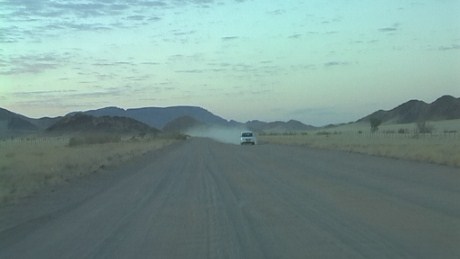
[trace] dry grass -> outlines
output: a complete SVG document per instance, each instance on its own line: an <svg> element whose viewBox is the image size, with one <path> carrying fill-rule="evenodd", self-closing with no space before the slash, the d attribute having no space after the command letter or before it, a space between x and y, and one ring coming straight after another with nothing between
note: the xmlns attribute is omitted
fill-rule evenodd
<svg viewBox="0 0 460 259"><path fill-rule="evenodd" d="M147 138L134 140L128 139L113 143L98 144L73 146L69 145L69 138L49 138L10 139L0 141L0 202L10 202L29 195L39 190L44 187L59 184L70 180L74 178L94 173L105 169L114 167L152 150L158 149L171 144L176 141L172 138Z"/></svg>
<svg viewBox="0 0 460 259"><path fill-rule="evenodd" d="M403 159L427 162L451 166L460 167L460 120L452 121L430 123L435 129L434 134L418 134L415 130L415 125L411 124L399 125L385 125L381 127L378 133L374 134L369 133L370 126L366 125L353 124L327 130L312 132L301 134L279 135L266 135L258 137L260 140L271 143L295 145L304 145L315 148L340 150Z"/></svg>

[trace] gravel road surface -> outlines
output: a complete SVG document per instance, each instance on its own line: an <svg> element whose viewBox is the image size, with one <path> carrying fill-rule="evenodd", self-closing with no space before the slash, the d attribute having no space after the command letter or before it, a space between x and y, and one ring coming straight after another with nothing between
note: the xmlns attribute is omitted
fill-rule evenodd
<svg viewBox="0 0 460 259"><path fill-rule="evenodd" d="M333 151L317 150L301 147L272 145L242 146L219 143L208 139L191 139L151 154L121 168L73 182L41 194L15 205L0 207L0 258L415 258L460 258L460 169Z"/></svg>

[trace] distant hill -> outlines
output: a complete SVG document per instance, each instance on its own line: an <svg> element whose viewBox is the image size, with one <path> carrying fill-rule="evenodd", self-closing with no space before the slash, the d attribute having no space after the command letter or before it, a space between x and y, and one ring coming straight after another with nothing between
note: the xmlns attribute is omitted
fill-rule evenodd
<svg viewBox="0 0 460 259"><path fill-rule="evenodd" d="M317 128L315 127L310 125L306 125L298 121L294 120L290 120L287 122L278 121L272 122L266 122L255 120L251 121L248 121L245 125L247 128L253 131L258 132L292 132L307 131L312 130Z"/></svg>
<svg viewBox="0 0 460 259"><path fill-rule="evenodd" d="M103 131L101 130L120 132L133 130L140 131L145 131L147 126L157 129L161 129L171 132L186 132L187 129L203 126L203 128L216 126L228 128L249 129L258 132L277 132L275 133L306 131L315 129L315 127L293 120L285 122L280 121L272 122L266 122L254 120L246 123L242 123L232 120L228 121L225 119L212 113L204 108L192 106L174 106L165 108L155 107L151 107L131 109L124 109L116 107L109 107L81 112L74 112L70 113L64 117L32 119L0 108L0 136L9 136L27 130L27 132L35 131L60 132L97 131ZM123 120L127 118L131 120ZM81 115L87 115L87 117Z"/></svg>
<svg viewBox="0 0 460 259"><path fill-rule="evenodd" d="M22 115L19 115L8 110L1 108L0 109L0 121L6 121L12 118L17 117Z"/></svg>
<svg viewBox="0 0 460 259"><path fill-rule="evenodd" d="M182 133L186 133L189 129L193 128L202 127L206 127L206 124L199 121L189 116L183 116L175 119L169 122L163 127L163 131L166 132Z"/></svg>
<svg viewBox="0 0 460 259"><path fill-rule="evenodd" d="M39 130L39 127L30 121L31 119L19 114L17 114L2 108L0 108L0 136L13 136L31 133Z"/></svg>
<svg viewBox="0 0 460 259"><path fill-rule="evenodd" d="M51 118L49 117L45 117L37 119L29 119L33 124L38 126L41 130L44 130L48 128L63 118L64 117L60 116L58 117Z"/></svg>
<svg viewBox="0 0 460 259"><path fill-rule="evenodd" d="M424 102L419 100L411 100L398 106L395 108L387 111L381 110L375 112L357 121L358 122L368 122L372 117L380 120L384 123L411 123L423 120L431 121L444 120L460 119L460 98L456 98L451 96L446 95L439 98L430 104Z"/></svg>
<svg viewBox="0 0 460 259"><path fill-rule="evenodd" d="M49 133L69 134L80 133L102 133L125 134L155 133L160 131L136 120L127 117L105 116L97 117L81 113L75 113L77 114L68 115L62 118L57 122L46 130Z"/></svg>
<svg viewBox="0 0 460 259"><path fill-rule="evenodd" d="M8 122L7 127L9 130L18 131L38 131L39 129L40 128L36 125L32 123L27 120L20 117L12 117Z"/></svg>
<svg viewBox="0 0 460 259"><path fill-rule="evenodd" d="M100 109L87 111L83 112L86 114L96 116L111 116L128 117L137 120L155 128L162 129L165 125L174 120L181 117L187 116L194 119L199 122L209 124L226 125L228 121L200 107L190 106L175 106L171 107L167 107L163 108L159 107L153 107L129 109L125 110L117 107L108 107Z"/></svg>

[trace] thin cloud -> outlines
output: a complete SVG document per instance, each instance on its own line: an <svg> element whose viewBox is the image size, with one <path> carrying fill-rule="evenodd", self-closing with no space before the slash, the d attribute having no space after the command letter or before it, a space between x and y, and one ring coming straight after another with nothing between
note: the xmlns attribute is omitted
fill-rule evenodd
<svg viewBox="0 0 460 259"><path fill-rule="evenodd" d="M395 32L399 30L400 24L398 23L394 23L392 26L379 28L378 31L385 33Z"/></svg>
<svg viewBox="0 0 460 259"><path fill-rule="evenodd" d="M177 70L174 72L179 73L201 73L205 72L205 70L199 69L194 69L190 70Z"/></svg>
<svg viewBox="0 0 460 259"><path fill-rule="evenodd" d="M162 63L154 62L143 62L139 64L143 65L159 65Z"/></svg>
<svg viewBox="0 0 460 259"><path fill-rule="evenodd" d="M165 2L161 1L137 1L138 5L142 6L151 7L164 7L168 6Z"/></svg>
<svg viewBox="0 0 460 259"><path fill-rule="evenodd" d="M161 18L156 16L152 16L152 17L147 18L147 21L150 21L154 22L162 20L161 19Z"/></svg>
<svg viewBox="0 0 460 259"><path fill-rule="evenodd" d="M232 66L232 63L224 62L220 62L222 63L208 63L209 66L213 66L213 67L217 66L225 68Z"/></svg>
<svg viewBox="0 0 460 259"><path fill-rule="evenodd" d="M87 99L85 98L94 99L103 99L106 97L110 97L123 96L125 91L123 89L117 88L111 88L109 89L105 89L101 91L82 92L78 93L70 94L63 97L63 98L74 99Z"/></svg>
<svg viewBox="0 0 460 259"><path fill-rule="evenodd" d="M40 39L46 36L58 35L60 30L73 29L87 31L107 30L117 28L126 28L137 25L131 23L142 21L156 21L160 20L154 8L144 8L147 6L161 7L165 5L162 1L135 0L131 1L126 5L125 1L117 0L112 1L96 0L92 0L83 2L74 0L66 1L32 0L5 0L1 7L2 14L5 18L0 26L0 42L5 43L13 43L27 39L36 38ZM111 17L115 18L119 21L115 26L112 21L102 22L101 17Z"/></svg>
<svg viewBox="0 0 460 259"><path fill-rule="evenodd" d="M316 70L318 69L317 65L311 64L306 64L304 65L291 65L290 68L291 71L298 70Z"/></svg>
<svg viewBox="0 0 460 259"><path fill-rule="evenodd" d="M285 14L287 12L284 10L279 9L275 10L267 12L267 14L271 15L275 15L276 16Z"/></svg>
<svg viewBox="0 0 460 259"><path fill-rule="evenodd" d="M152 91L156 93L175 90L175 88L166 86L156 87L148 86L140 87L136 84L131 85L127 85L116 87L106 87L98 85L91 86L91 90L81 90L73 89L61 90L27 91L20 91L11 93L10 96L11 96L18 100L15 104L22 105L26 105L27 107L36 106L40 107L54 105L60 106L64 104L74 108L75 103L84 104L82 107L87 107L89 102L94 103L105 103L107 99L112 100L115 98L125 98L127 94L133 95L143 96L147 93Z"/></svg>
<svg viewBox="0 0 460 259"><path fill-rule="evenodd" d="M250 96L254 97L261 96L269 94L273 92L273 90L269 89L260 89L250 90L245 88L241 89L241 87L236 87L233 89L237 91L235 91L222 93L223 95L228 97L241 96L246 96L244 97ZM220 90L218 89L214 89L218 92Z"/></svg>
<svg viewBox="0 0 460 259"><path fill-rule="evenodd" d="M204 58L204 57L203 53L197 53L190 55L186 55L178 54L172 55L168 57L168 61L173 62L181 62L185 61L194 62L201 62Z"/></svg>
<svg viewBox="0 0 460 259"><path fill-rule="evenodd" d="M153 77L150 75L137 75L135 76L128 76L124 78L126 81L131 82L142 82L150 79Z"/></svg>
<svg viewBox="0 0 460 259"><path fill-rule="evenodd" d="M240 37L234 36L228 36L220 38L225 41L229 41L238 39Z"/></svg>
<svg viewBox="0 0 460 259"><path fill-rule="evenodd" d="M13 92L12 95L18 97L34 97L46 95L49 96L55 95L59 95L71 93L75 93L78 91L76 90L71 89L67 90L54 90L34 91L29 91Z"/></svg>
<svg viewBox="0 0 460 259"><path fill-rule="evenodd" d="M346 66L350 64L349 62L344 62L334 61L330 61L332 62L328 62L324 63L324 66L327 67L344 66Z"/></svg>
<svg viewBox="0 0 460 259"><path fill-rule="evenodd" d="M450 46L440 46L438 49L441 51L447 51L456 50L460 50L460 45L458 44L454 44Z"/></svg>
<svg viewBox="0 0 460 259"><path fill-rule="evenodd" d="M27 74L36 74L59 67L62 63L69 59L68 55L63 55L48 53L43 54L30 55L12 56L5 62L9 65L0 67L0 74L4 75Z"/></svg>
<svg viewBox="0 0 460 259"><path fill-rule="evenodd" d="M105 62L93 63L94 66L135 66L136 64L132 62L122 61L117 61L113 62Z"/></svg>
<svg viewBox="0 0 460 259"><path fill-rule="evenodd" d="M285 71L285 69L279 66L271 65L265 65L260 67L257 69L261 72L272 75L280 73Z"/></svg>
<svg viewBox="0 0 460 259"><path fill-rule="evenodd" d="M133 16L129 16L125 19L130 20L137 21L141 21L145 20L146 17L142 15L131 15Z"/></svg>
<svg viewBox="0 0 460 259"><path fill-rule="evenodd" d="M15 25L14 26L0 27L0 43L14 43L22 41L25 39L24 30L23 30L19 27Z"/></svg>
<svg viewBox="0 0 460 259"><path fill-rule="evenodd" d="M130 28L138 26L147 26L150 22L161 21L164 9L179 8L188 5L195 5L199 7L221 4L220 2L212 0L193 0L171 1L145 0L132 0L128 2L123 0L89 0L85 1L77 0L57 0L53 1L47 0L3 0L0 9L2 12L2 23L0 23L0 43L13 43L32 39L36 41L41 41L46 37L59 35L63 30L72 29L86 31L106 30L122 28ZM241 1L235 0L235 2L245 2ZM102 18L112 18L110 19L100 19Z"/></svg>
<svg viewBox="0 0 460 259"><path fill-rule="evenodd" d="M172 32L173 35L178 36L186 36L191 35L197 32L193 30L187 31L178 31L176 30Z"/></svg>
<svg viewBox="0 0 460 259"><path fill-rule="evenodd" d="M105 25L101 23L78 23L62 22L58 22L60 23L55 23L44 26L39 28L47 30L55 30L68 29L72 29L82 31L96 31L107 30L111 30L112 28Z"/></svg>
<svg viewBox="0 0 460 259"><path fill-rule="evenodd" d="M302 37L302 34L294 34L287 37L290 39L298 39Z"/></svg>
<svg viewBox="0 0 460 259"><path fill-rule="evenodd" d="M64 110L68 112L79 110L85 110L89 107L101 107L108 104L105 102L97 101L87 99L83 100L79 99L78 100L74 99L64 99L61 97L56 97L52 98L44 98L31 100L31 99L23 101L19 101L15 102L15 106L20 107L26 107L30 109L32 107L36 107L42 110L44 106L52 110L59 110L63 111ZM57 116L65 115L65 111L63 114L57 114Z"/></svg>
<svg viewBox="0 0 460 259"><path fill-rule="evenodd" d="M382 28L377 29L381 32L393 32L398 30L398 28L392 27L386 27Z"/></svg>

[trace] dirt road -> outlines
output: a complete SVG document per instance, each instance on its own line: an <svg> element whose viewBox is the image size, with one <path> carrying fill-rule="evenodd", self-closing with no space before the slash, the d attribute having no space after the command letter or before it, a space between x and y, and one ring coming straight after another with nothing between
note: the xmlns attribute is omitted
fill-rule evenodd
<svg viewBox="0 0 460 259"><path fill-rule="evenodd" d="M278 145L240 146L220 143L204 139L192 139L183 143L149 155L138 162L112 172L77 182L37 197L23 204L0 209L0 258L412 258L460 258L460 169L347 153Z"/></svg>

